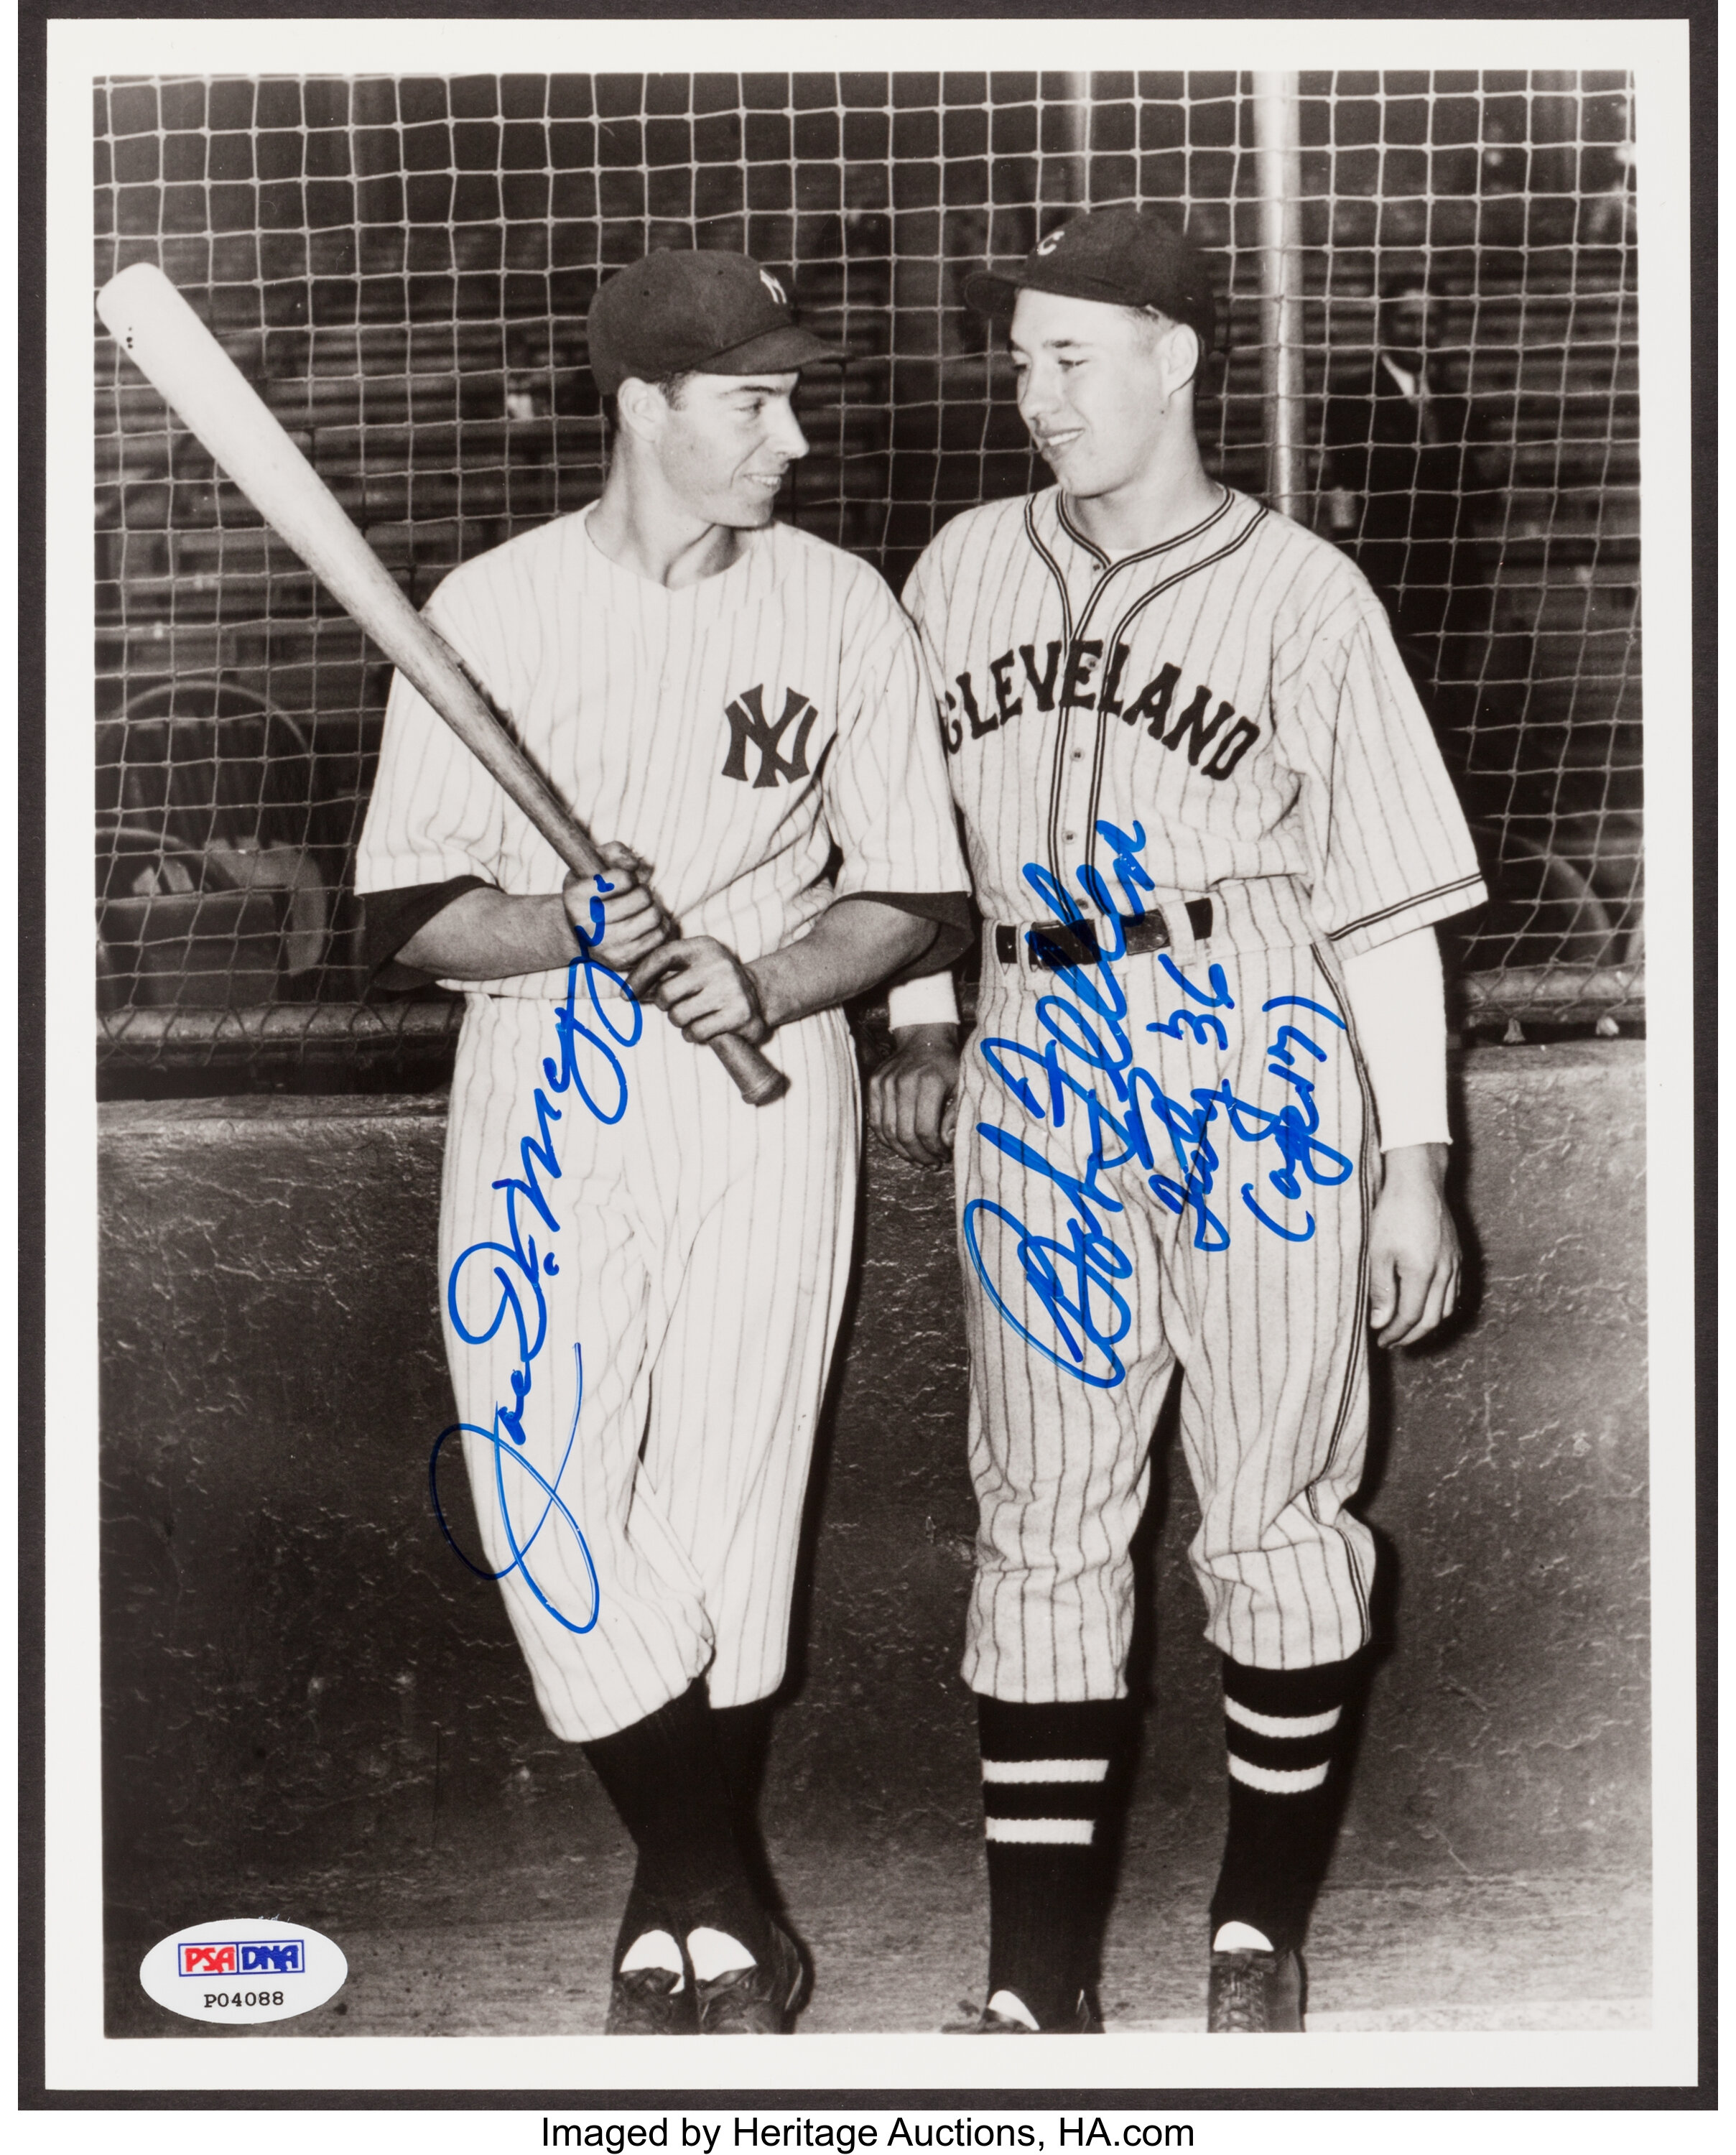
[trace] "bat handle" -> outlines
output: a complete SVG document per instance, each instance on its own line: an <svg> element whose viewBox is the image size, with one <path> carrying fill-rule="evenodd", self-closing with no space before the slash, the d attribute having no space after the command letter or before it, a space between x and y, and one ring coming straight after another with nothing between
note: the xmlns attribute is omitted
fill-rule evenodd
<svg viewBox="0 0 1736 2155"><path fill-rule="evenodd" d="M602 857L589 832L529 761L510 750L503 734L497 743L486 728L474 749L569 868L581 875L596 876L603 868ZM771 1103L788 1092L791 1081L753 1045L732 1033L709 1043L745 1101L755 1107ZM485 705L485 699L457 654L436 637L435 641L448 658L459 680Z"/></svg>
<svg viewBox="0 0 1736 2155"><path fill-rule="evenodd" d="M765 1106L789 1091L790 1079L770 1062L757 1047L737 1035L729 1034L710 1043L745 1100L752 1106Z"/></svg>
<svg viewBox="0 0 1736 2155"><path fill-rule="evenodd" d="M759 1048L737 1034L725 1034L709 1043L745 1102L756 1107L768 1104L782 1097L790 1088L790 1079L763 1055ZM566 827L556 834L556 846L567 866L581 874L596 875L603 866L586 833L569 817L564 817Z"/></svg>

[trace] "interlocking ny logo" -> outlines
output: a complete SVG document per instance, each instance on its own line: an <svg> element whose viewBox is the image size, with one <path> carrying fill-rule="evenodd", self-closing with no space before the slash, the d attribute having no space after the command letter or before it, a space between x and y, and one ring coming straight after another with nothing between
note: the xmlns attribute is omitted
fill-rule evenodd
<svg viewBox="0 0 1736 2155"><path fill-rule="evenodd" d="M764 708L764 684L756 684L726 706L725 714L730 729L730 745L721 775L747 782L746 752L750 744L759 751L759 765L751 785L756 789L772 787L781 779L793 782L809 775L806 750L818 710L801 692L786 688L784 711L776 722L767 721ZM788 757L780 752L785 736L793 724L796 727Z"/></svg>
<svg viewBox="0 0 1736 2155"><path fill-rule="evenodd" d="M1038 255L1046 257L1052 253L1059 245L1063 236L1063 228L1057 228L1038 243L1036 251Z"/></svg>
<svg viewBox="0 0 1736 2155"><path fill-rule="evenodd" d="M788 302L785 290L780 280L770 271L761 269L759 273L762 284L776 304L781 307L787 307Z"/></svg>

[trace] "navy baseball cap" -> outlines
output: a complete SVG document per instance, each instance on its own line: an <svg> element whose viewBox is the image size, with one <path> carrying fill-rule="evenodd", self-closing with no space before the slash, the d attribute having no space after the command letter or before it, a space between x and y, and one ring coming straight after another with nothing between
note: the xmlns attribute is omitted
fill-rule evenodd
<svg viewBox="0 0 1736 2155"><path fill-rule="evenodd" d="M1206 353L1213 348L1216 328L1216 307L1206 258L1180 233L1149 211L1125 206L1080 214L1045 237L1011 277L981 270L965 279L965 299L973 311L995 320L1010 317L1020 290L1037 290L1136 309L1154 309L1195 329Z"/></svg>
<svg viewBox="0 0 1736 2155"><path fill-rule="evenodd" d="M741 375L792 371L815 361L840 361L846 356L796 323L782 282L744 254L711 250L655 250L602 284L589 309L587 325L590 366L600 392L611 396L629 376L653 381L679 371Z"/></svg>

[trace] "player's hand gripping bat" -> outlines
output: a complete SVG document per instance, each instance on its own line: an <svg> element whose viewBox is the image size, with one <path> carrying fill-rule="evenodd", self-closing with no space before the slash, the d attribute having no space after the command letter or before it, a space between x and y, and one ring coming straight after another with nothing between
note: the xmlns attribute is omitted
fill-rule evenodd
<svg viewBox="0 0 1736 2155"><path fill-rule="evenodd" d="M121 271L105 286L95 301L99 317L138 367L241 491L452 729L571 869L595 876L604 866L592 839L510 735L443 639L415 610L327 487L181 294L156 266L140 262ZM781 1096L789 1082L754 1046L734 1034L710 1042L745 1098L757 1106Z"/></svg>

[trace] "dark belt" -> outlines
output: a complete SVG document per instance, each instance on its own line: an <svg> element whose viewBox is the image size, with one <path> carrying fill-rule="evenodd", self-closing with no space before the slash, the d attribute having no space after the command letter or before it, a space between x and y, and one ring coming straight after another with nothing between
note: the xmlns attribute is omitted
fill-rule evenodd
<svg viewBox="0 0 1736 2155"><path fill-rule="evenodd" d="M1097 963L1099 949L1095 921L1088 918L1074 923L1043 922L1022 929L1016 924L996 924L994 929L994 954L1004 967L1017 963L1019 937L1022 932L1027 942L1031 965L1040 969L1054 970ZM1134 917L1120 917L1125 954L1137 955L1169 948L1172 939L1163 914L1155 911ZM1211 935L1214 915L1211 900L1200 898L1185 901L1185 912L1196 940L1204 941Z"/></svg>

